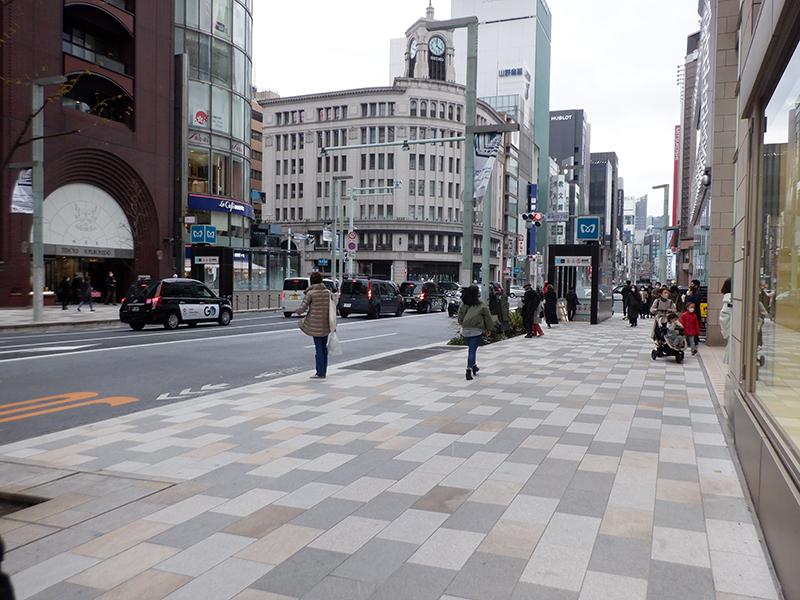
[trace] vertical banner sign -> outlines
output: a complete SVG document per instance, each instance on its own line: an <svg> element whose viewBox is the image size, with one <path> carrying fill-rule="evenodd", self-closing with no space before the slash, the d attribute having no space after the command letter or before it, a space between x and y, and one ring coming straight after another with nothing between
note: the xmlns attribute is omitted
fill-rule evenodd
<svg viewBox="0 0 800 600"><path fill-rule="evenodd" d="M475 160L474 164L475 172L475 177L474 198L476 203L481 201L486 192L496 157L502 137L500 133L490 133L486 134L480 134L475 136Z"/></svg>
<svg viewBox="0 0 800 600"><path fill-rule="evenodd" d="M674 169L673 192L672 226L675 227L678 225L678 213L679 183L680 160L681 140L681 128L679 124L675 129L674 154Z"/></svg>
<svg viewBox="0 0 800 600"><path fill-rule="evenodd" d="M322 240L326 242L333 242L332 228L332 224L324 224L323 231Z"/></svg>
<svg viewBox="0 0 800 600"><path fill-rule="evenodd" d="M11 213L33 214L32 179L32 169L27 169L20 172L18 179L13 192L11 208Z"/></svg>

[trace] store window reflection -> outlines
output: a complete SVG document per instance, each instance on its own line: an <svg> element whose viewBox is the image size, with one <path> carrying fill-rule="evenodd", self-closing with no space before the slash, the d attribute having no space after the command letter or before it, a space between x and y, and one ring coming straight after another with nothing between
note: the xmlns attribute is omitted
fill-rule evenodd
<svg viewBox="0 0 800 600"><path fill-rule="evenodd" d="M757 296L758 335L756 341L756 394L783 431L797 453L800 446L800 258L800 192L797 188L800 184L800 51L796 51L765 111L767 127L763 140L763 157L760 178L761 207L763 232L760 253L760 279L754 292Z"/></svg>
<svg viewBox="0 0 800 600"><path fill-rule="evenodd" d="M196 193L208 193L209 155L209 151L193 148L189 148L188 152L189 180L189 191Z"/></svg>

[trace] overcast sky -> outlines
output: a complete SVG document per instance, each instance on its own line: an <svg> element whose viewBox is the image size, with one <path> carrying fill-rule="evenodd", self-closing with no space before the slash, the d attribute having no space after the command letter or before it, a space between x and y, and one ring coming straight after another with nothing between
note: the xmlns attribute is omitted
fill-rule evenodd
<svg viewBox="0 0 800 600"><path fill-rule="evenodd" d="M680 119L680 90L677 84L678 68L685 59L687 35L698 30L697 0L547 0L553 15L550 110L585 109L592 128L591 152L617 152L627 196L649 195L650 214L662 213L663 191L650 188L668 182L672 188L674 128ZM300 95L391 84L389 77L389 39L405 36L405 30L426 13L427 0L298 0L294 2L256 1L254 12L254 84L284 96ZM450 0L433 0L437 20L450 18Z"/></svg>

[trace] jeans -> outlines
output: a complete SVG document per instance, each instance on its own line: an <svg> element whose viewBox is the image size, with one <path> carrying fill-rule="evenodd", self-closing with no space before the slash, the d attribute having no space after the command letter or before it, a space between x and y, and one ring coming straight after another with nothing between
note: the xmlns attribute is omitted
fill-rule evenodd
<svg viewBox="0 0 800 600"><path fill-rule="evenodd" d="M476 363L476 355L477 349L481 343L483 336L479 335L465 338L468 346L467 368L472 368Z"/></svg>
<svg viewBox="0 0 800 600"><path fill-rule="evenodd" d="M325 377L326 375L328 360L328 351L327 344L328 336L324 336L320 337L313 337L315 345L315 351L316 375L320 377Z"/></svg>
<svg viewBox="0 0 800 600"><path fill-rule="evenodd" d="M691 350L696 350L697 346L697 336L691 335L686 335L685 338Z"/></svg>
<svg viewBox="0 0 800 600"><path fill-rule="evenodd" d="M91 310L92 309L93 311L93 300L91 299L89 300L82 300L79 304L77 308L80 309L84 304L88 303Z"/></svg>

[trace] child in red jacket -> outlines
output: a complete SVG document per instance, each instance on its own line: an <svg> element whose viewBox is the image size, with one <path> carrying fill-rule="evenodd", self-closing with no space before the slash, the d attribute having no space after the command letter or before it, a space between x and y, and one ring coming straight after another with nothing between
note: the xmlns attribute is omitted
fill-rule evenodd
<svg viewBox="0 0 800 600"><path fill-rule="evenodd" d="M698 337L700 333L700 328L698 319L695 313L695 304L692 302L687 303L685 311L680 315L680 321L684 328L684 336L691 349L691 355L697 355L697 349Z"/></svg>

